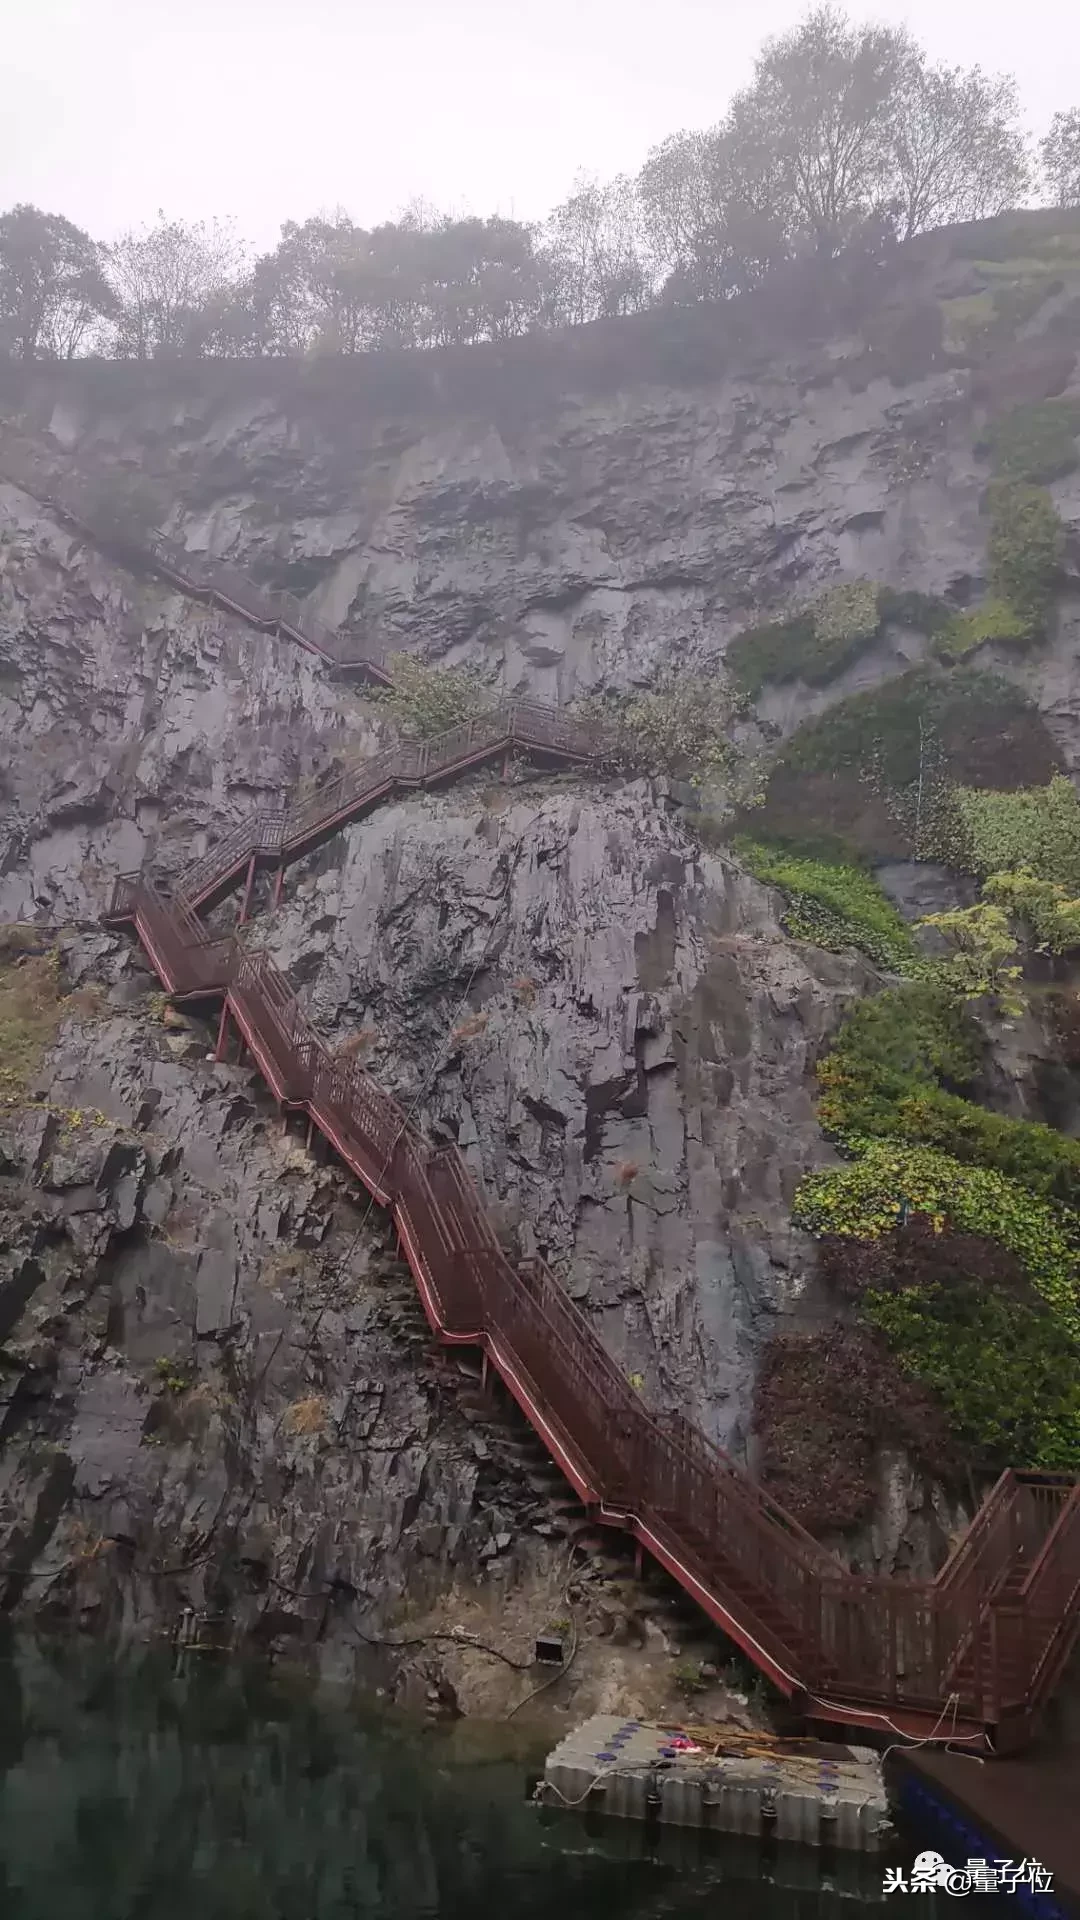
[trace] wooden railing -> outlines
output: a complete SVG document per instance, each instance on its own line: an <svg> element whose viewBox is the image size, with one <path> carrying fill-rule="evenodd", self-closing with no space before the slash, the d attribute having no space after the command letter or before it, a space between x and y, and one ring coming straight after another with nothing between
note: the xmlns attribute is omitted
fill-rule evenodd
<svg viewBox="0 0 1080 1920"><path fill-rule="evenodd" d="M353 768L290 811L252 815L193 863L169 898L141 875L117 881L109 918L134 925L164 985L172 994L221 997L282 1108L303 1110L394 1219L431 1324L443 1341L481 1344L570 1480L601 1521L631 1530L783 1691L801 1702L810 1718L915 1735L985 1739L1001 1748L1021 1742L1059 1676L1076 1634L1080 1612L1080 1488L1068 1477L1006 1472L934 1583L862 1578L850 1574L734 1463L679 1414L653 1410L625 1378L551 1271L539 1260L512 1262L500 1248L486 1210L457 1149L434 1149L369 1074L331 1056L268 955L208 935L197 909L223 894L252 862L282 866L397 787L424 785L510 748L579 763L591 756L590 736L568 716L535 703L515 700L424 743L405 744ZM6 433L0 451L0 474L47 504L91 538L141 559L196 597L215 600L261 630L279 632L328 661L388 681L385 649L332 631L291 596L260 587L228 564L191 553L164 533L133 534L93 479L70 470L61 476L39 449Z"/></svg>
<svg viewBox="0 0 1080 1920"><path fill-rule="evenodd" d="M425 741L404 743L353 765L285 811L256 811L247 816L180 874L175 893L191 910L218 899L237 883L252 859L260 866L285 867L381 800L395 793L429 785L515 749L534 757L584 764L590 759L595 742L587 727L553 707L513 699Z"/></svg>
<svg viewBox="0 0 1080 1920"><path fill-rule="evenodd" d="M290 594L261 587L232 565L207 555L191 553L182 544L159 530L135 531L117 503L109 499L109 480L80 471L67 461L62 472L41 448L6 429L0 444L0 476L35 497L103 547L118 547L126 557L138 557L195 597L212 600L264 631L276 632L340 668L349 668L385 685L389 682L386 648L373 639L341 634L321 621Z"/></svg>
<svg viewBox="0 0 1080 1920"><path fill-rule="evenodd" d="M1059 1675L1075 1636L1080 1608L1080 1489L1069 1476L1006 1472L933 1583L852 1576L727 1455L678 1413L656 1411L628 1381L552 1272L540 1260L514 1261L501 1249L482 1200L457 1149L432 1147L395 1102L360 1066L333 1058L268 955L210 937L188 902L167 899L139 877L117 881L109 919L134 925L166 986L176 994L220 995L281 1106L305 1111L377 1199L391 1209L431 1324L441 1340L480 1344L598 1521L632 1531L780 1688L801 1703L809 1718L880 1731L983 1739L1004 1749L1021 1743ZM219 848L222 862L234 859L232 835Z"/></svg>

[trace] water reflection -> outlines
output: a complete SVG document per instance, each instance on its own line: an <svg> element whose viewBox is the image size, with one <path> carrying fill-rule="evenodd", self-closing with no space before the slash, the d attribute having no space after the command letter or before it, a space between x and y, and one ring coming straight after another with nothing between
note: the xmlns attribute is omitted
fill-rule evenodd
<svg viewBox="0 0 1080 1920"><path fill-rule="evenodd" d="M747 1916L747 1920L820 1920L851 1915L881 1898L881 1863L850 1858L836 1863L834 1886L823 1884L819 1856L782 1849L771 1862L756 1847L733 1842L708 1850L692 1835L664 1829L652 1843L631 1823L592 1822L541 1812L527 1802L526 1777L540 1755L509 1747L509 1730L433 1730L316 1706L298 1688L234 1667L196 1663L183 1675L147 1658L110 1663L101 1652L71 1647L48 1650L23 1639L0 1653L0 1908L5 1920L346 1920L473 1920L488 1913L520 1920L600 1920L600 1916Z"/></svg>

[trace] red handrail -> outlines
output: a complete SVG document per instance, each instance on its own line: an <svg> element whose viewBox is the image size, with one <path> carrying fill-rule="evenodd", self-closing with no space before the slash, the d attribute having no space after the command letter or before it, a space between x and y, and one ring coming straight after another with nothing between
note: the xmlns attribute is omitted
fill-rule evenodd
<svg viewBox="0 0 1080 1920"><path fill-rule="evenodd" d="M566 714L517 699L425 743L407 745L356 768L288 814L257 813L238 825L189 868L169 900L142 877L123 877L115 884L109 917L132 923L169 992L221 994L281 1104L304 1109L379 1200L391 1207L429 1318L441 1339L481 1342L555 1456L601 1519L632 1529L777 1683L826 1720L933 1732L1025 1726L1054 1685L1074 1640L1080 1613L1080 1487L1064 1476L1006 1472L935 1583L851 1576L728 1457L679 1414L653 1412L597 1340L593 1329L542 1261L514 1262L502 1251L480 1197L455 1149L433 1149L363 1069L332 1058L268 956L209 936L196 909L228 887L251 859L283 863L395 785L417 785L513 745L574 760L590 757L589 735ZM284 632L336 664L364 665L386 679L385 651L330 631L291 596L272 594L226 564L190 553L162 533L135 535L117 524L83 475L56 476L39 452L5 437L0 471L102 542L119 540L194 594L218 599L257 626Z"/></svg>

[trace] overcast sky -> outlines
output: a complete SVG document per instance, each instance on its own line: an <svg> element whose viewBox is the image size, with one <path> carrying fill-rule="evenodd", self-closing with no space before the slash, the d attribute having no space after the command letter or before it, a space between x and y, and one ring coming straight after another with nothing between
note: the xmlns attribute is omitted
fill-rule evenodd
<svg viewBox="0 0 1080 1920"><path fill-rule="evenodd" d="M241 233L261 248L273 243L282 220L342 205L363 225L391 217L417 195L447 211L539 216L565 194L578 168L604 175L638 169L650 146L674 129L713 124L733 90L747 81L760 39L802 18L803 0L10 0L0 48L5 69L0 149L0 208L24 200L64 214L105 240L164 211L185 218L233 215ZM1074 0L881 0L880 6L853 5L852 17L906 22L935 58L1016 73L1032 129L1041 133L1056 109L1080 103L1080 10Z"/></svg>

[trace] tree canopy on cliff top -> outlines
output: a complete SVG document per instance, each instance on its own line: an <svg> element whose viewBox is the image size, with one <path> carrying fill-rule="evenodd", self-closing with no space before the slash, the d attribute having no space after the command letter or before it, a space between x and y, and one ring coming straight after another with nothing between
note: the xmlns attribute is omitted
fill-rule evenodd
<svg viewBox="0 0 1080 1920"><path fill-rule="evenodd" d="M65 357L88 351L129 358L281 356L464 344L625 314L658 303L724 297L747 290L787 259L906 239L940 224L992 215L1024 200L1037 177L1012 78L932 63L906 28L852 23L832 5L818 5L792 30L764 42L750 83L711 129L675 133L651 151L636 178L578 178L566 200L535 225L497 216L454 218L420 206L370 231L357 226L344 210L284 222L277 247L253 260L222 223L189 223L168 219L107 246L59 216L23 205L0 217L0 349L23 359ZM1042 192L1055 205L1080 204L1080 114L1059 113L1040 149Z"/></svg>

